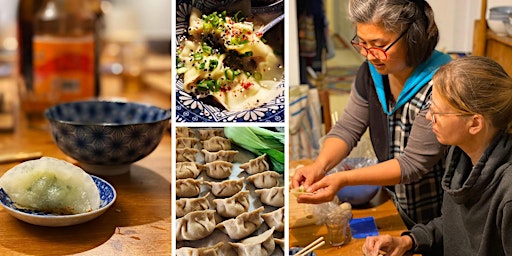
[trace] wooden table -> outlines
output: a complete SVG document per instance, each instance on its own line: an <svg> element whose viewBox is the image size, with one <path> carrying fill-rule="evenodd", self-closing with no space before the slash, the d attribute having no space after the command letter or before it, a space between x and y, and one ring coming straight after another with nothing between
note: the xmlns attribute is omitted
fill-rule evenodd
<svg viewBox="0 0 512 256"><path fill-rule="evenodd" d="M67 255L71 254L86 255L171 255L171 249L171 140L170 131L166 132L158 148L145 158L133 164L129 173L117 176L101 176L107 181L113 185L117 192L117 199L110 209L98 218L86 223L68 227L59 227L55 228L36 226L18 220L11 216L1 207L0 212L0 255ZM40 151L44 155L72 161L57 148L48 131L26 129L22 118L15 133L0 133L0 154L22 152L31 152ZM149 103L164 108L170 108L170 95L148 88L137 92L123 93L119 95L131 101ZM0 176L4 173L18 163L0 164ZM115 88L117 80L111 78L106 80L103 84L105 88ZM106 93L106 97L115 95Z"/></svg>
<svg viewBox="0 0 512 256"><path fill-rule="evenodd" d="M358 239L352 238L351 242L345 245L338 247L332 247L328 244L327 237L327 229L322 225L311 224L306 226L294 227L290 222L289 237L289 247L297 246L302 247L307 245L321 236L325 236L326 244L315 251L318 256L327 255L362 255L362 249L365 239ZM372 200L366 208L356 208L352 210L353 218L360 218L373 216L377 226L379 234L386 234L398 236L407 229L394 205L383 193L379 192ZM306 165L312 161L307 159L305 160L291 161L290 166L290 170L295 169L299 164ZM297 203L290 201L290 210L292 211L298 211L306 205L301 205L297 207L292 206ZM290 200L295 200L295 198L290 195ZM293 212L289 213L293 216Z"/></svg>

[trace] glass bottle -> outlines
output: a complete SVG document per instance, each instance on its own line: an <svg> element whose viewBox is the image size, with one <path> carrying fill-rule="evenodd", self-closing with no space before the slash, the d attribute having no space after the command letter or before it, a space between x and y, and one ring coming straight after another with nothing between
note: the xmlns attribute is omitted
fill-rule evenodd
<svg viewBox="0 0 512 256"><path fill-rule="evenodd" d="M96 96L95 81L96 70L95 65L95 16L87 4L86 0L47 0L37 13L35 19L35 25L33 43L34 91L43 93L50 91L59 90L59 101L70 101L90 98Z"/></svg>
<svg viewBox="0 0 512 256"><path fill-rule="evenodd" d="M32 69L33 55L32 40L34 33L34 25L36 12L40 9L44 1L42 0L20 0L18 5L17 24L18 31L17 35L18 39L18 73L23 77L24 81L28 87L32 88L33 74L33 67Z"/></svg>

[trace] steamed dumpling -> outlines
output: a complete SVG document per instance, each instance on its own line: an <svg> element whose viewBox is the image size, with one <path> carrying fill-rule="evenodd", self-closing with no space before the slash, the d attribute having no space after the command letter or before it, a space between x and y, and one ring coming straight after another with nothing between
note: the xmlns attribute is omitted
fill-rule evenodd
<svg viewBox="0 0 512 256"><path fill-rule="evenodd" d="M61 214L76 214L88 212L99 209L100 205L100 197L98 189L90 175L78 167L65 161L48 157L43 157L36 160L27 161L20 164L7 171L0 179L0 185L17 207L50 213Z"/></svg>

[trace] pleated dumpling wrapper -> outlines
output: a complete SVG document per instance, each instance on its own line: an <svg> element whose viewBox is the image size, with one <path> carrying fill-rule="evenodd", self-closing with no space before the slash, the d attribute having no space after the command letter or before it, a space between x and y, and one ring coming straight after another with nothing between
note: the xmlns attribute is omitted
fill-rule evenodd
<svg viewBox="0 0 512 256"><path fill-rule="evenodd" d="M49 157L43 157L39 159L27 161L19 164L7 171L0 179L0 186L15 204L19 208L32 210L62 215L76 214L90 212L99 209L100 203L100 198L99 191L91 176L79 167L65 161Z"/></svg>

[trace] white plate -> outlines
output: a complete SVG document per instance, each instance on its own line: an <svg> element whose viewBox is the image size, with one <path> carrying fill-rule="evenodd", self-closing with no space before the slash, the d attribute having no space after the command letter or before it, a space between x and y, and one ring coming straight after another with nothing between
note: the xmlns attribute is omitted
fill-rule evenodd
<svg viewBox="0 0 512 256"><path fill-rule="evenodd" d="M59 215L43 213L35 211L25 210L18 209L12 202L4 190L0 188L0 203L9 214L18 219L31 224L42 226L54 227L71 226L89 221L103 214L116 200L116 192L112 185L100 178L91 175L100 193L100 209L86 213L70 215Z"/></svg>
<svg viewBox="0 0 512 256"><path fill-rule="evenodd" d="M280 123L284 122L285 106L285 90L278 96L274 99L256 108L242 111L229 111L209 104L197 99L194 95L189 94L183 90L183 80L178 76L176 76L176 91L175 95L176 101L176 122L276 122ZM206 0L177 0L176 29L176 41L177 45L186 32L188 27L188 18L193 6L206 13L210 13L216 10L225 10L227 5L232 5L235 0L224 0L220 1ZM261 6L252 8L253 15L264 15L284 11L284 1L277 1L267 6ZM278 88L285 88L284 77Z"/></svg>

